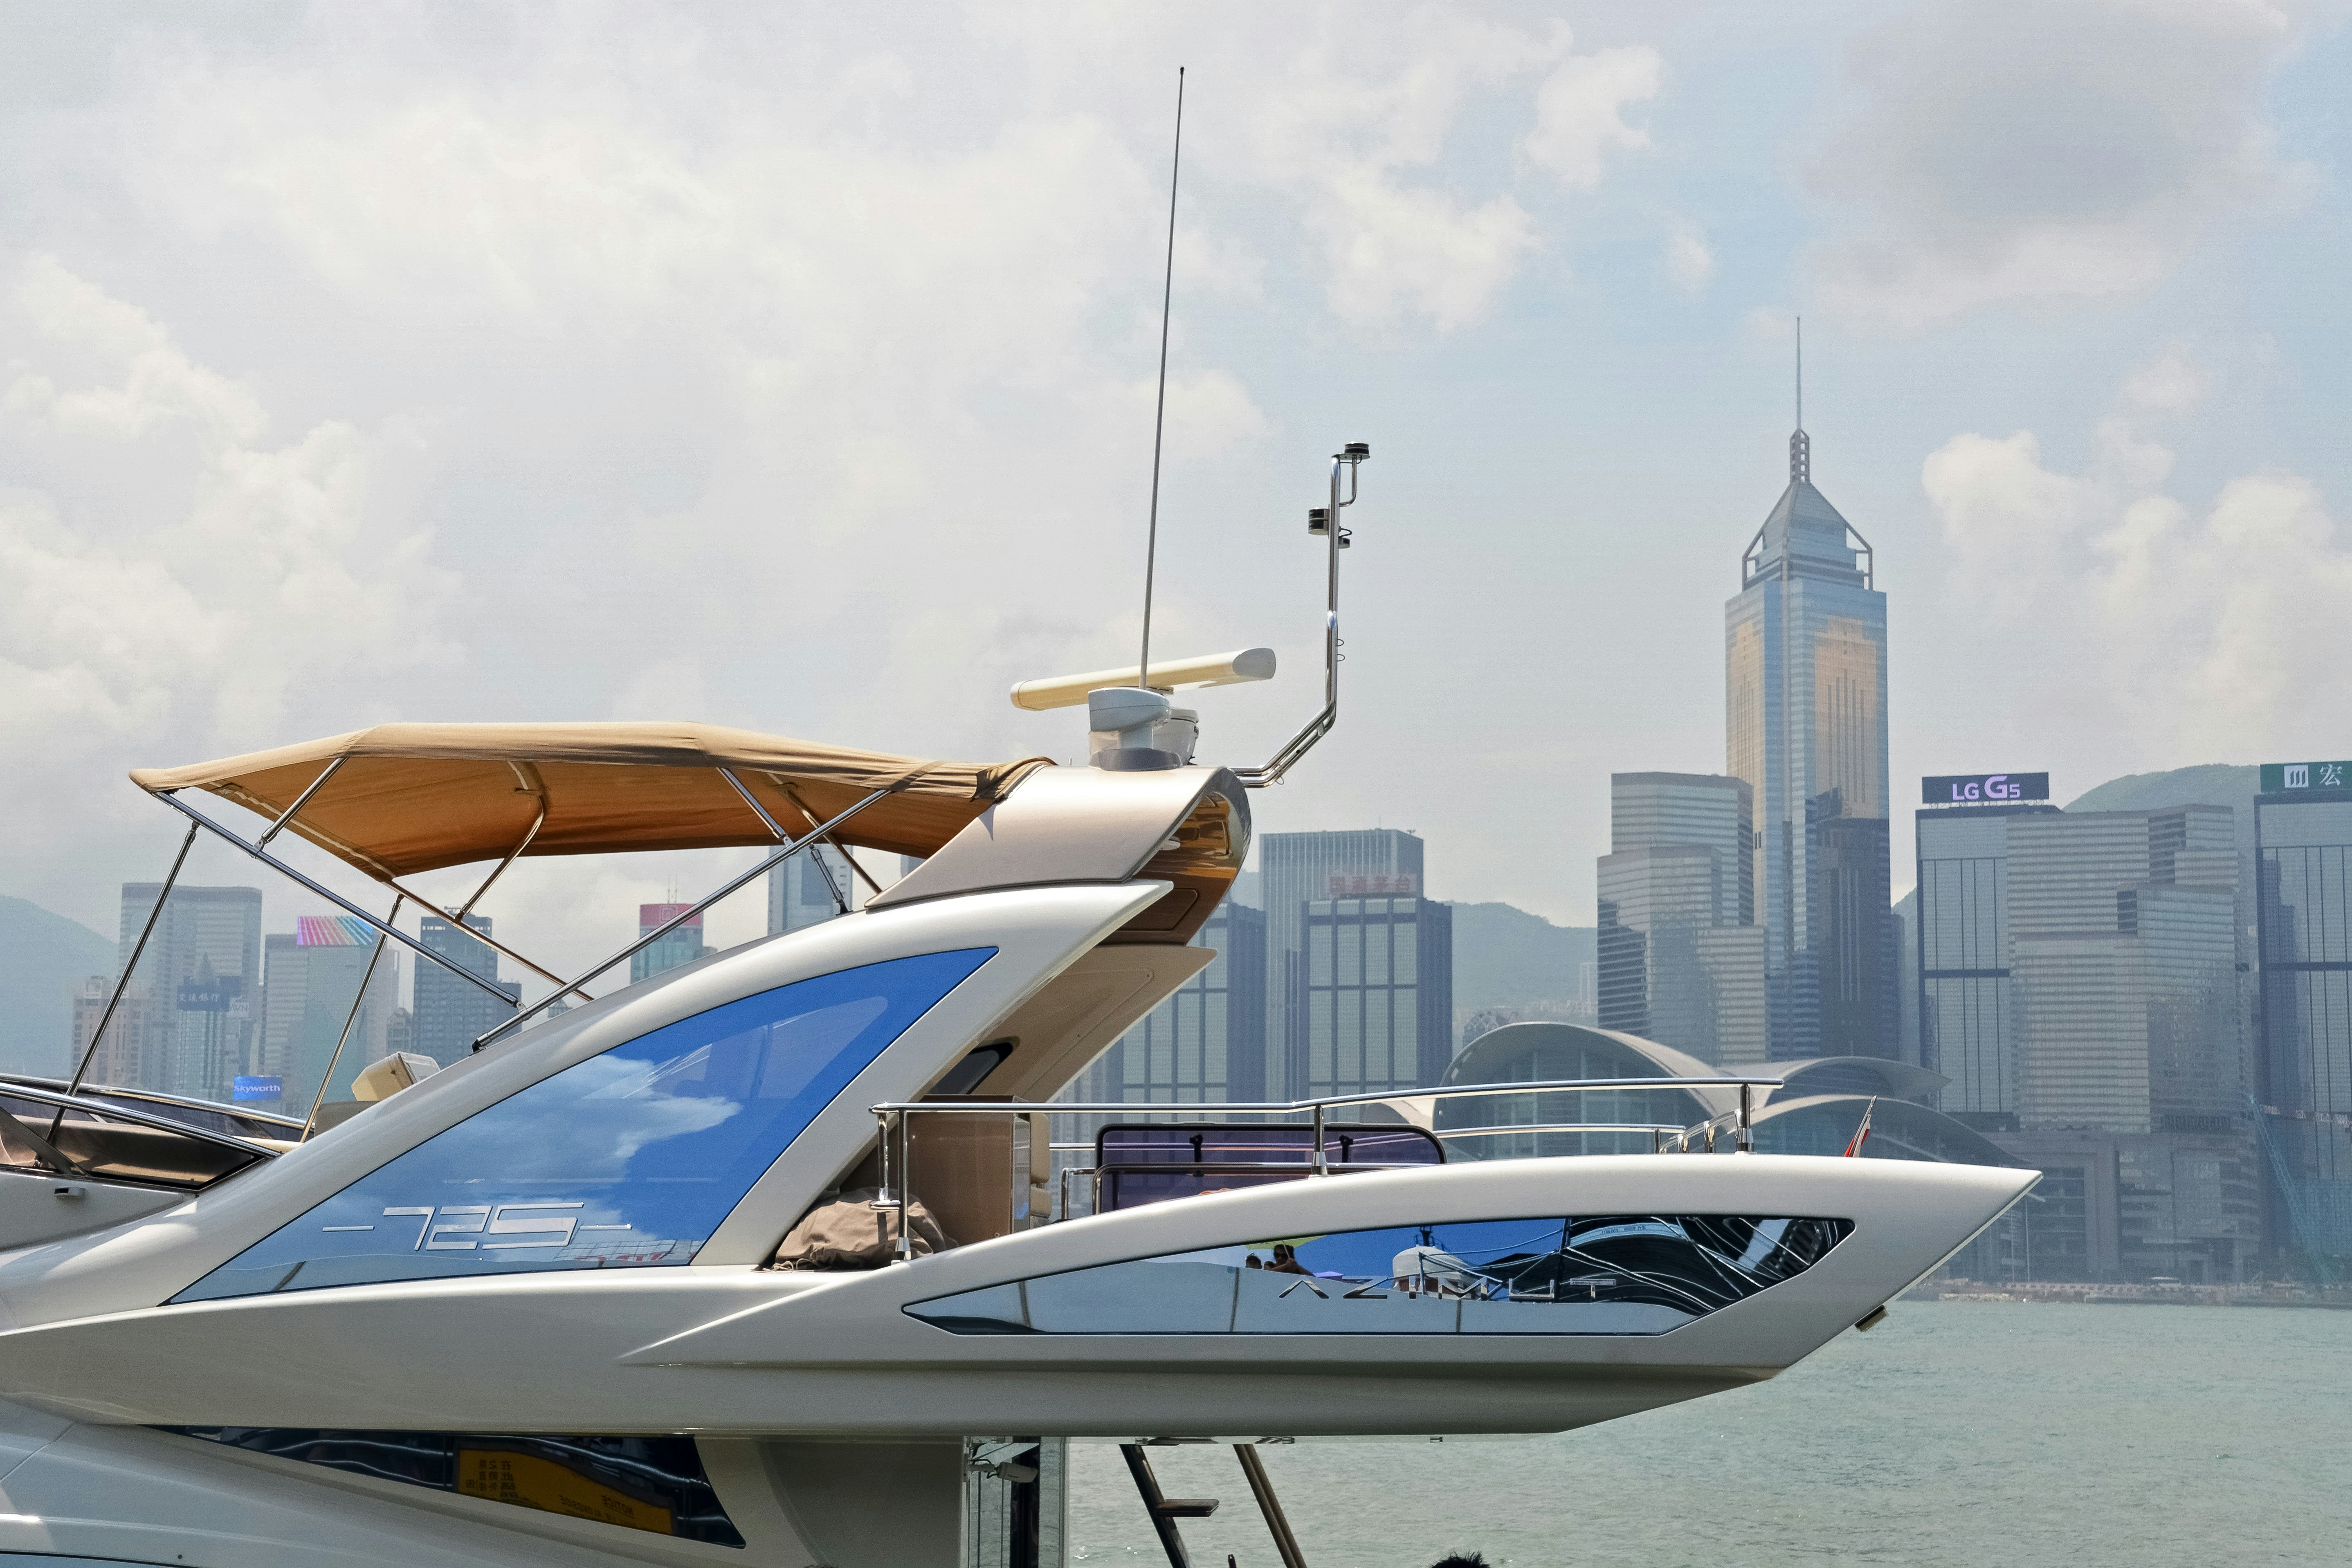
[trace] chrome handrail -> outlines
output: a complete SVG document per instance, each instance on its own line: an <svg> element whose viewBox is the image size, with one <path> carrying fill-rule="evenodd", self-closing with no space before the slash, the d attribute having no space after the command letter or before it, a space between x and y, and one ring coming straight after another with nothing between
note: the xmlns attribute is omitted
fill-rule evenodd
<svg viewBox="0 0 2352 1568"><path fill-rule="evenodd" d="M1332 1173L1327 1156L1327 1111L1333 1107L1544 1092L1593 1092L1635 1089L1738 1088L1739 1106L1686 1129L1666 1124L1564 1124L1562 1131L1652 1132L1654 1152L1665 1152L1664 1134L1679 1133L1679 1152L1687 1152L1691 1136L1704 1127L1709 1152L1714 1151L1714 1123L1727 1114L1736 1118L1738 1152L1753 1152L1754 1088L1780 1088L1786 1079L1767 1074L1697 1077L1603 1079L1453 1086L1323 1097L1288 1101L1228 1102L1073 1102L1021 1100L884 1101L868 1106L877 1120L877 1146L884 1178L871 1207L898 1213L898 1261L911 1262L913 1256L908 1225L911 1166L911 1117L918 1114L1143 1114L1191 1116L1210 1113L1275 1115L1311 1114L1314 1131L1309 1161L1293 1168L1319 1178ZM895 1133L898 1144L897 1184L893 1187L890 1145ZM1538 1131L1535 1126L1464 1131L1484 1132Z"/></svg>

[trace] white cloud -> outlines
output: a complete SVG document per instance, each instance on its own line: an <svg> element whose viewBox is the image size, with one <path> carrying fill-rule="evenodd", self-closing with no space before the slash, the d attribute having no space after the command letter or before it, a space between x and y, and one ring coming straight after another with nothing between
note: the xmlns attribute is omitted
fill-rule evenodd
<svg viewBox="0 0 2352 1568"><path fill-rule="evenodd" d="M2012 670L2061 672L2068 688L2119 713L2153 753L2210 758L2322 744L2340 718L2340 699L2329 682L2310 679L2311 650L2332 643L2352 596L2352 555L2316 486L2298 475L2260 471L2231 479L2202 510L2167 492L2173 455L2118 417L2101 422L2082 471L2068 474L2047 466L2034 435L1958 436L1927 458L1921 480L1953 563L1952 590L1962 604L2006 629Z"/></svg>
<svg viewBox="0 0 2352 1568"><path fill-rule="evenodd" d="M2271 69L2292 49L2299 31L2288 13L2258 0L2198 5L2117 0L1939 0L1890 22L1855 51L1851 64L1865 100L1819 160L1817 184L1852 207L1853 222L1816 258L1824 302L1849 320L1899 331L1916 331L1987 304L2090 300L2139 293L2158 283L2221 220L2276 198L2285 184L2262 100Z"/></svg>
<svg viewBox="0 0 2352 1568"><path fill-rule="evenodd" d="M1013 679L1103 665L1132 650L1150 458L1167 171L1163 62L1191 62L1157 619L1170 647L1236 647L1296 626L1283 658L1312 685L1320 588L1297 513L1319 496L1328 432L1301 438L1231 347L1250 333L1430 337L1486 319L1548 239L1518 182L1588 186L1643 142L1625 115L1657 89L1646 50L1577 51L1565 26L1440 6L992 7L936 19L721 6L650 11L592 1L564 9L299 6L264 32L173 12L103 35L106 70L81 97L35 103L0 127L12 214L0 284L0 745L39 761L9 827L11 888L101 921L111 876L152 874L128 823L155 823L119 773L396 719L677 713L929 756L1076 750L1076 738L1002 704ZM572 960L617 946L647 868L601 876L552 861L518 868L491 903ZM1286 689L1221 700L1272 733L1296 727ZM1250 553L1277 536L1301 551L1296 582ZM1295 470L1266 454L1300 441Z"/></svg>
<svg viewBox="0 0 2352 1568"><path fill-rule="evenodd" d="M2178 416L2188 413L2201 402L2209 388L2208 377L2177 351L2164 351L2127 377L2121 389L2120 401L2126 407L2147 415Z"/></svg>
<svg viewBox="0 0 2352 1568"><path fill-rule="evenodd" d="M447 652L437 617L451 584L425 563L425 536L390 525L379 508L383 466L399 458L399 440L328 421L281 447L262 440L271 420L252 393L188 357L152 319L44 255L18 263L0 309L0 337L17 348L0 374L0 442L16 471L48 479L0 493L0 684L11 695L0 713L0 744L10 750L89 749L100 734L170 732L174 745L253 746L275 740L295 690L344 676L416 667Z"/></svg>
<svg viewBox="0 0 2352 1568"><path fill-rule="evenodd" d="M1629 105L1655 98L1661 85L1662 61L1657 50L1645 47L1619 47L1582 56L1566 55L1537 91L1538 121L1521 143L1524 155L1572 188L1590 191L1601 183L1608 152L1648 147L1648 134L1627 124L1622 117Z"/></svg>
<svg viewBox="0 0 2352 1568"><path fill-rule="evenodd" d="M1717 260L1703 229L1690 220L1678 218L1669 222L1664 237L1662 261L1668 277L1684 291L1696 295L1704 291L1715 274Z"/></svg>

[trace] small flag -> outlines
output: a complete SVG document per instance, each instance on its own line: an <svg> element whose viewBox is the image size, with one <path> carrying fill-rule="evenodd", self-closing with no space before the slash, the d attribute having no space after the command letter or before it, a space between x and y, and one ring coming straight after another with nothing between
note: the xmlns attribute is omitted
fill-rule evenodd
<svg viewBox="0 0 2352 1568"><path fill-rule="evenodd" d="M1843 1157L1859 1157L1871 1131L1873 1113L1876 1099L1874 1095L1866 1105L1864 1115L1855 1132L1843 1152Z"/></svg>

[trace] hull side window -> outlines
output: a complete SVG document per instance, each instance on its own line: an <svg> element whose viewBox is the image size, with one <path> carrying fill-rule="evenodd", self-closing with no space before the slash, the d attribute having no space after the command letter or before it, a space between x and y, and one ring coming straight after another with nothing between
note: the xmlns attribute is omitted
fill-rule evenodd
<svg viewBox="0 0 2352 1568"><path fill-rule="evenodd" d="M1292 1334L1654 1335L1734 1304L1808 1269L1853 1230L1851 1220L1828 1218L1620 1215L1497 1220L1384 1228L1231 1246L1042 1276L908 1305L908 1315L959 1334Z"/></svg>

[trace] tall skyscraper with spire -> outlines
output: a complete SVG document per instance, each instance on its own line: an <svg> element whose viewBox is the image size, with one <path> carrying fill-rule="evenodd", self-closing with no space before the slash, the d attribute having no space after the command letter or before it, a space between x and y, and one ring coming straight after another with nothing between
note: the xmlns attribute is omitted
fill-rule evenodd
<svg viewBox="0 0 2352 1568"><path fill-rule="evenodd" d="M1777 1061L1832 1055L1897 1055L1895 936L1891 913L1885 600L1875 587L1873 549L1811 482L1810 438L1802 427L1801 349L1797 426L1790 437L1788 487L1741 556L1741 591L1726 604L1727 772L1754 790L1756 919L1764 927L1769 1056Z"/></svg>

